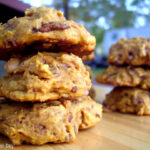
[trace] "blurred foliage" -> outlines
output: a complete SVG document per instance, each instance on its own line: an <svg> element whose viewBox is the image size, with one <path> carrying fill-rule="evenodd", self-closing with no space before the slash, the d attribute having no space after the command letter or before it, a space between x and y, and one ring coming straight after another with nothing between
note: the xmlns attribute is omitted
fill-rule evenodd
<svg viewBox="0 0 150 150"><path fill-rule="evenodd" d="M143 8L146 8L150 10L150 1L148 0L130 0L130 3L131 7L136 8L135 10L129 10L127 6L127 3L129 3L129 0L64 0L60 1L58 0L54 0L54 6L59 9L64 10L65 14L67 18L75 20L84 25L91 32L96 36L97 41L97 45L98 47L101 43L103 39L104 34L106 30L111 29L124 27L135 26L135 24L137 17L141 16L145 18L148 23L150 19L150 17L149 13L143 13ZM105 23L105 24L98 23L98 21L102 16Z"/></svg>

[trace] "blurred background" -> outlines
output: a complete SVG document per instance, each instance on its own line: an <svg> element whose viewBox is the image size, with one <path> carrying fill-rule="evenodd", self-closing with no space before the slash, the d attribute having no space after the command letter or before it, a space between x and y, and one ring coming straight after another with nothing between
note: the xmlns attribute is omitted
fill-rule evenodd
<svg viewBox="0 0 150 150"><path fill-rule="evenodd" d="M63 11L67 19L71 19L76 21L84 25L87 29L89 31L96 37L97 41L95 52L95 60L86 63L91 66L95 73L94 72L95 76L99 71L103 71L107 66L107 57L111 44L115 43L118 39L124 37L131 38L136 36L149 37L150 29L150 0L0 0L0 22L5 23L9 19L15 16L19 17L23 16L26 8L33 7L38 7L42 5L49 7L53 7L59 10ZM4 75L5 71L2 69L0 69L0 76ZM5 62L0 62L0 68L2 68Z"/></svg>

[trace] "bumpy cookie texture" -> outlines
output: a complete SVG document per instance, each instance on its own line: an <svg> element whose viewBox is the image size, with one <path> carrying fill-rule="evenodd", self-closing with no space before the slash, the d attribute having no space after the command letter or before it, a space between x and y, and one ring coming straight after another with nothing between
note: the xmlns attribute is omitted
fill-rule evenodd
<svg viewBox="0 0 150 150"><path fill-rule="evenodd" d="M140 87L144 89L150 89L150 69L147 67L144 68L138 67L127 66L125 67L109 66L105 71L97 75L96 80L96 81L101 83L114 85L117 86L137 87Z"/></svg>
<svg viewBox="0 0 150 150"><path fill-rule="evenodd" d="M148 39L140 37L135 37L137 38L128 39L124 38L120 39L117 43L112 45L110 49L110 54L109 52L108 60L109 64L120 65L128 64L129 65L137 66L142 65L146 65L150 66L150 39Z"/></svg>
<svg viewBox="0 0 150 150"><path fill-rule="evenodd" d="M116 87L106 96L106 100L104 102L104 110L119 111L123 113L133 113L139 115L150 115L150 92L147 90L142 89L138 88L134 88L120 87Z"/></svg>
<svg viewBox="0 0 150 150"><path fill-rule="evenodd" d="M88 71L86 69L81 59L73 54L61 53L51 53L43 52L33 56L12 58L8 61L5 67L6 71L7 71L8 75L0 79L0 91L1 95L12 100L23 101L40 101L53 100L58 99L62 97L68 99L72 97L77 97L81 96L88 95L91 87L91 82Z"/></svg>
<svg viewBox="0 0 150 150"><path fill-rule="evenodd" d="M17 53L31 53L31 51L43 50L52 51L60 51L71 52L82 57L82 56L86 55L90 55L90 57L93 57L92 54L94 50L96 42L95 37L90 34L83 26L75 22L70 20L66 20L62 12L56 10L52 8L47 8L43 6L42 7L36 8L31 8L26 10L25 15L24 17L17 18L15 17L11 19L6 23L0 25L0 32L1 30L0 39L0 59L5 60L9 59L12 54Z"/></svg>
<svg viewBox="0 0 150 150"><path fill-rule="evenodd" d="M79 129L84 129L89 128L97 124L100 120L102 116L102 109L101 105L95 102L89 97L79 97L81 98L71 100L49 101L42 103L32 103L28 102L24 103L14 102L7 100L0 101L1 102L0 107L0 133L5 135L11 140L14 145L20 145L24 142L39 145L50 142L55 143L71 142L75 140L77 134Z"/></svg>

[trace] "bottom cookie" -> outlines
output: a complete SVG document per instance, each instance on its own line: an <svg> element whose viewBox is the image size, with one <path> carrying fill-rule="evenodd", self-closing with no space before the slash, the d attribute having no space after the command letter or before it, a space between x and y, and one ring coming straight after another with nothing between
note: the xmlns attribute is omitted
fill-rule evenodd
<svg viewBox="0 0 150 150"><path fill-rule="evenodd" d="M108 111L106 110L113 111L119 111L123 113L134 113L138 115L150 115L150 93L149 91L138 88L134 88L120 87L116 87L107 95L105 100L104 103L104 111Z"/></svg>
<svg viewBox="0 0 150 150"><path fill-rule="evenodd" d="M102 116L102 109L101 105L96 103L90 97L86 96L85 97L81 97L77 99L71 100L47 101L48 102L38 103L26 102L22 103L18 102L13 102L9 100L3 99L5 100L0 100L0 133L5 135L11 140L14 145L21 145L23 142L28 143L40 145L49 142L56 143L71 142L75 140L77 134L79 129L84 129L89 128L93 126L99 122Z"/></svg>

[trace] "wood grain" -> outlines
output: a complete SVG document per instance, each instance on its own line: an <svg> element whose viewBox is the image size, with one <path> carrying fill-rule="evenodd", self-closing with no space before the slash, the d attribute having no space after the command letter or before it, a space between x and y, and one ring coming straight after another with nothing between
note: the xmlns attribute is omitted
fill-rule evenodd
<svg viewBox="0 0 150 150"><path fill-rule="evenodd" d="M150 116L146 116L140 117L132 115L128 115L116 113L105 113L104 112L102 121L96 126L93 128L83 131L81 131L78 135L76 140L74 143L66 144L48 144L41 146L37 146L25 145L17 147L13 147L13 149L18 150L71 150L149 150L150 148ZM0 145L4 145L3 150L8 150L8 148L6 148L6 144L11 142L7 139L2 136L0 136Z"/></svg>

